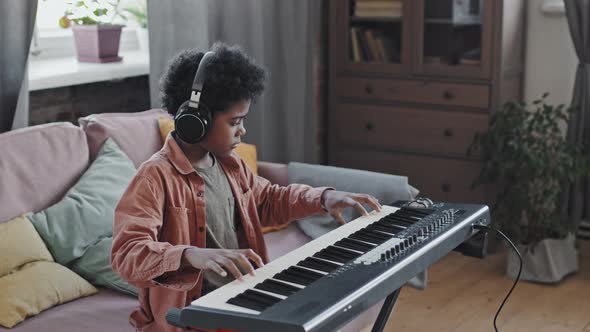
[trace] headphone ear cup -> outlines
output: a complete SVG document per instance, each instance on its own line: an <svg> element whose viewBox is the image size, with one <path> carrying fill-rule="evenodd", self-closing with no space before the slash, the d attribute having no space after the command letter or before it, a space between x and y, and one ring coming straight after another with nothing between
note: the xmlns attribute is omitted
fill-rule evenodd
<svg viewBox="0 0 590 332"><path fill-rule="evenodd" d="M187 101L179 107L179 108L175 117L175 131L180 138L187 143L192 144L196 144L204 138L211 124L210 112L200 109L195 112L189 106ZM202 104L199 108L204 108Z"/></svg>

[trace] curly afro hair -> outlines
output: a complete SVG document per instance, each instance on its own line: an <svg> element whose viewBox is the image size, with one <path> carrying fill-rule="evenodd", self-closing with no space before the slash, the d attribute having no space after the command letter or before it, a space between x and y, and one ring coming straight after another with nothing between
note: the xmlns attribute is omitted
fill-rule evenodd
<svg viewBox="0 0 590 332"><path fill-rule="evenodd" d="M216 42L211 49L216 54L206 69L206 75L201 100L212 112L225 111L234 103L246 100L254 101L263 91L266 78L266 69L256 64L239 46L229 46L220 42ZM175 115L180 105L190 98L192 84L199 64L204 54L194 49L189 49L180 52L171 59L159 82L160 86L162 107L166 109L170 114Z"/></svg>

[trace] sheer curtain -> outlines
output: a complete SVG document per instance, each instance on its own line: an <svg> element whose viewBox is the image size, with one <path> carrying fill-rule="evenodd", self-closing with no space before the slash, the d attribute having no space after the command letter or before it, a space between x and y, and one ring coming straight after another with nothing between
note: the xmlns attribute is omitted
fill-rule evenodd
<svg viewBox="0 0 590 332"><path fill-rule="evenodd" d="M35 22L37 6L37 0L0 0L0 101L0 133L28 125L28 117L29 105L28 101L27 62L30 44Z"/></svg>
<svg viewBox="0 0 590 332"><path fill-rule="evenodd" d="M567 140L579 146L590 146L590 24L590 0L564 0L568 23L574 47L579 60L575 80L571 105L579 109L570 118L568 123ZM590 214L590 181L588 177L584 177L565 190L564 195L563 213L573 223L578 226L582 219L588 221Z"/></svg>

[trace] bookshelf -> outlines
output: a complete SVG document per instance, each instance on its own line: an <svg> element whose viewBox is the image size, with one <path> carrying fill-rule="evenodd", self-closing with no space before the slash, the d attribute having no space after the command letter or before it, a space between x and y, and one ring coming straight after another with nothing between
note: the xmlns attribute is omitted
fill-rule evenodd
<svg viewBox="0 0 590 332"><path fill-rule="evenodd" d="M487 130L490 114L506 101L521 98L523 77L525 0L330 0L329 43L329 62L328 161L331 165L356 168L409 176L410 183L420 189L422 194L438 200L460 202L490 202L490 188L471 189L471 183L480 170L479 156L467 156L466 151L475 133Z"/></svg>

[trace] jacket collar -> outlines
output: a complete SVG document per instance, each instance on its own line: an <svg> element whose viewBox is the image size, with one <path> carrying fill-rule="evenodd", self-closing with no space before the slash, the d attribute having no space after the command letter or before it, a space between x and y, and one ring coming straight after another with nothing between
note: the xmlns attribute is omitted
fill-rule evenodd
<svg viewBox="0 0 590 332"><path fill-rule="evenodd" d="M166 156L171 163L177 170L180 174L186 175L191 173L195 171L192 165L178 144L173 136L173 132L170 132L166 138L163 149ZM239 158L235 152L232 152L231 155L222 157L217 157L217 160L225 167L230 170L236 170L240 168L239 162Z"/></svg>

